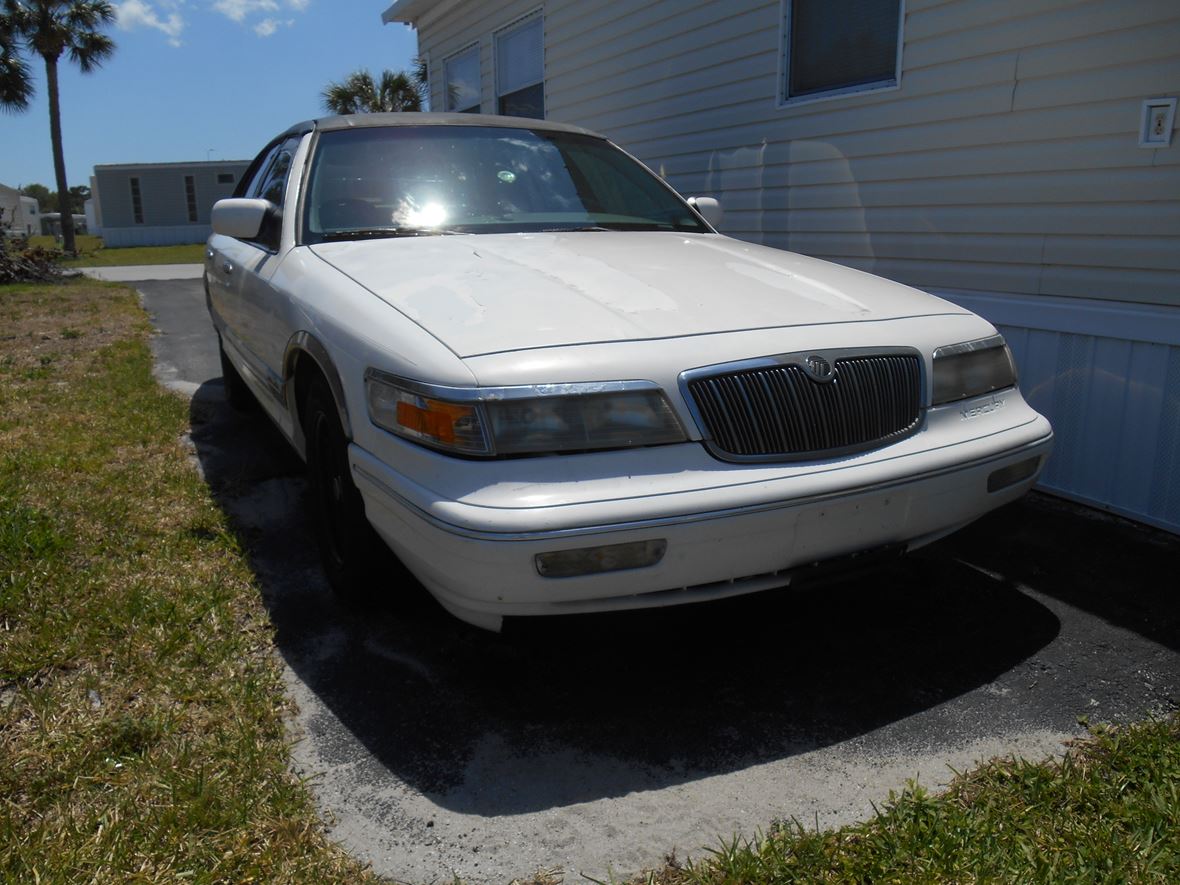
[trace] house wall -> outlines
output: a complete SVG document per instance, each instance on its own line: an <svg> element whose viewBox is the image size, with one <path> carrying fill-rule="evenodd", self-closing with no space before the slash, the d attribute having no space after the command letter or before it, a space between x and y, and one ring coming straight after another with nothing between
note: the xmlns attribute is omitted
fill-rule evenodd
<svg viewBox="0 0 1180 885"><path fill-rule="evenodd" d="M718 196L725 208L724 233L857 267L944 295L989 317L1011 338L1029 398L1054 421L1059 445L1043 481L1046 487L1180 532L1180 137L1167 148L1138 147L1142 99L1180 94L1180 5L1173 0L905 0L900 85L897 89L784 105L779 100L782 3L777 0L655 0L625 4L606 0L544 0L547 117L600 131L641 158L682 193ZM491 110L491 31L538 4L485 1L422 3L416 22L440 108L443 57L479 38L483 47L484 111Z"/></svg>
<svg viewBox="0 0 1180 885"><path fill-rule="evenodd" d="M448 59L478 42L480 49L481 83L481 112L494 114L497 108L494 63L494 33L543 7L543 0L501 0L501 2L475 3L464 6L462 16L445 15L436 30L427 17L425 27L432 28L432 41L426 53L429 62L430 82L430 107L441 112L446 109L445 82L445 64ZM418 34L424 34L421 27Z"/></svg>
<svg viewBox="0 0 1180 885"><path fill-rule="evenodd" d="M203 242L210 233L209 219L212 206L217 200L231 196L238 181L248 165L248 161L226 161L209 163L96 166L92 187L99 205L98 216L102 226L105 246L158 245ZM189 221L185 177L194 176L197 212L197 222ZM135 223L130 181L138 177L143 211L143 223ZM218 184L218 174L233 174L233 183Z"/></svg>
<svg viewBox="0 0 1180 885"><path fill-rule="evenodd" d="M26 196L20 196L21 211L23 218L23 231L29 235L34 235L40 232L41 228L41 215L38 201L34 198Z"/></svg>
<svg viewBox="0 0 1180 885"><path fill-rule="evenodd" d="M23 225L20 223L23 217L19 191L0 184L0 210L3 210L0 219L1 228L5 233L18 232L23 229Z"/></svg>

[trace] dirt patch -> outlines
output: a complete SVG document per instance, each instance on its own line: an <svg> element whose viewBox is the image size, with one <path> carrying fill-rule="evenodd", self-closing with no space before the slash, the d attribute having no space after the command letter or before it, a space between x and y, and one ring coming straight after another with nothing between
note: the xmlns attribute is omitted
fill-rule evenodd
<svg viewBox="0 0 1180 885"><path fill-rule="evenodd" d="M142 329L144 321L126 288L85 280L76 280L64 285L49 287L42 285L0 287L0 365L12 374L11 383L40 377L45 370L93 353Z"/></svg>

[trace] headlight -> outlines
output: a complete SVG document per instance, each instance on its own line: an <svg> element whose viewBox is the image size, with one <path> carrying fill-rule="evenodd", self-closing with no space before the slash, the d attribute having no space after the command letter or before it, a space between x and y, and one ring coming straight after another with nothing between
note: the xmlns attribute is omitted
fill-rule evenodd
<svg viewBox="0 0 1180 885"><path fill-rule="evenodd" d="M614 382L523 387L462 389L429 387L371 370L366 374L366 390L371 421L392 433L456 454L483 456L548 453L646 446L685 441L685 433L662 391L647 382Z"/></svg>
<svg viewBox="0 0 1180 885"><path fill-rule="evenodd" d="M988 338L942 347L935 351L933 357L933 405L951 402L1014 386L1017 380L1015 365L1010 352L1001 335L995 335Z"/></svg>
<svg viewBox="0 0 1180 885"><path fill-rule="evenodd" d="M439 448L458 453L473 455L487 455L492 453L485 429L486 425L477 403L452 402L423 395L391 383L371 373L366 376L366 391L370 417L375 424L398 435Z"/></svg>

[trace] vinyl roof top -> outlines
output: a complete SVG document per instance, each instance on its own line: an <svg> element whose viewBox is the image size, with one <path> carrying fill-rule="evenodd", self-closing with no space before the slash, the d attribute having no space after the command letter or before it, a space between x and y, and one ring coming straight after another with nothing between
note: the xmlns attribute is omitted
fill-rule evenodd
<svg viewBox="0 0 1180 885"><path fill-rule="evenodd" d="M329 131L357 128L376 128L396 126L475 126L505 128L534 129L575 133L601 137L592 131L572 125L537 119L494 115L463 113L403 112L399 113L380 113L331 116L303 122L290 127L286 134L295 134L312 130Z"/></svg>

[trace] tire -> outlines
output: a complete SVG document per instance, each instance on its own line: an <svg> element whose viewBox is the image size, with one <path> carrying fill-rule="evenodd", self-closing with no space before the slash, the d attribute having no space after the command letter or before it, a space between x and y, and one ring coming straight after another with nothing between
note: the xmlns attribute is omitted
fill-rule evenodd
<svg viewBox="0 0 1180 885"><path fill-rule="evenodd" d="M226 354L222 341L219 335L218 345L224 392L226 401L235 411L244 412L252 412L258 410L258 402L236 368Z"/></svg>
<svg viewBox="0 0 1180 885"><path fill-rule="evenodd" d="M377 600L377 588L398 580L405 572L366 519L362 497L352 480L347 451L348 441L343 431L333 396L323 378L315 378L305 397L302 412L302 424L305 435L308 473L313 521L325 573L330 585L337 595L353 604L370 605Z"/></svg>

